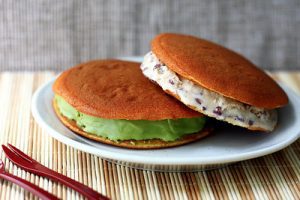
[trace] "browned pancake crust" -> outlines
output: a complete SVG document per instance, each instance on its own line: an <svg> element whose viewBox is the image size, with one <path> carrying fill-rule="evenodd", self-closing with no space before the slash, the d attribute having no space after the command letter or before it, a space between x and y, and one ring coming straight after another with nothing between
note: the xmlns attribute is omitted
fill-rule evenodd
<svg viewBox="0 0 300 200"><path fill-rule="evenodd" d="M74 132L82 136L92 140L111 145L125 148L136 149L158 149L178 146L193 142L198 140L208 135L212 130L213 129L207 128L206 128L200 132L199 133L191 134L185 136L175 141L169 141L167 142L159 139L143 140L134 140L114 141L103 137L88 133L84 131L77 126L75 121L69 119L65 117L60 113L55 100L53 100L53 106L56 114L63 124L73 131Z"/></svg>
<svg viewBox="0 0 300 200"><path fill-rule="evenodd" d="M203 115L190 109L179 102L175 99L167 95L157 86L144 77L139 67L140 63L131 62L116 60L97 60L81 64L62 73L55 82L53 88L54 92L62 97L70 104L79 111L85 114L108 119L148 120L157 120L183 118L189 118L202 116Z"/></svg>
<svg viewBox="0 0 300 200"><path fill-rule="evenodd" d="M263 108L272 109L286 105L288 102L288 98L284 91L280 88L278 84L265 73L245 58L238 54L226 48L211 42L191 36L178 34L165 33L157 36L152 40L152 50L156 56L172 70L180 75L208 89L221 94L225 96L250 105Z"/></svg>

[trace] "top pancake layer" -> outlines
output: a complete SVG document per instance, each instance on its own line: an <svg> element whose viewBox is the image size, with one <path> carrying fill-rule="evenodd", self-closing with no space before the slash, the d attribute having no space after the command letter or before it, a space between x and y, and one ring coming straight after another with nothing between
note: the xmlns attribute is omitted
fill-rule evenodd
<svg viewBox="0 0 300 200"><path fill-rule="evenodd" d="M139 63L114 60L97 60L81 64L70 69L62 73L55 82L53 88L54 92L62 97L70 104L82 113L102 118L111 119L146 120L157 120L198 117L203 115L188 108L173 98L167 95L157 86L144 77L139 67Z"/></svg>
<svg viewBox="0 0 300 200"><path fill-rule="evenodd" d="M253 106L270 109L280 107L288 103L288 99L286 94L278 85L278 84L265 73L245 58L238 54L226 48L211 42L191 36L178 34L165 33L157 36L152 40L152 50L156 56L172 70L178 74L206 88L221 94L225 96Z"/></svg>

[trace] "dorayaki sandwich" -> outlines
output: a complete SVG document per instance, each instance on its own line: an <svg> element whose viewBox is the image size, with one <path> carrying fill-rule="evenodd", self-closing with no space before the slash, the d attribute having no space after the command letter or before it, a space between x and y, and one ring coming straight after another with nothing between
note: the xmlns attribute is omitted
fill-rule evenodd
<svg viewBox="0 0 300 200"><path fill-rule="evenodd" d="M188 35L165 33L157 36L152 40L151 47L151 51L144 58L141 68L145 76L156 83L167 93L175 97L184 104L192 109L210 117L252 130L269 131L273 131L277 123L277 115L276 108L282 107L288 103L288 97L276 82L265 73L244 57L226 48L212 42Z"/></svg>
<svg viewBox="0 0 300 200"><path fill-rule="evenodd" d="M70 69L62 73L55 82L53 88L55 95L53 101L53 105L56 113L63 124L81 136L104 143L121 147L140 149L147 149L171 147L180 145L195 141L208 135L211 131L205 127L206 118L200 113L189 108L174 98L166 94L160 87L153 83L144 76L140 69L140 63L122 61L118 60L98 60L81 64Z"/></svg>

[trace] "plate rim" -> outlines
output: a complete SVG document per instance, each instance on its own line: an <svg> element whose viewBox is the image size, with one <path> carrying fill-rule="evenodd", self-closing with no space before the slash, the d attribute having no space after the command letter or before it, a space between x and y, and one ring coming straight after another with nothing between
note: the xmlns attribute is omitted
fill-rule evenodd
<svg viewBox="0 0 300 200"><path fill-rule="evenodd" d="M295 141L300 137L300 130L287 139L282 142L276 144L265 148L253 151L243 153L238 155L228 156L227 155L224 159L224 155L216 157L214 155L213 159L208 159L206 158L202 160L197 159L186 159L182 161L171 159L158 159L153 157L149 160L145 159L145 157L140 155L130 155L107 151L102 149L101 151L96 147L88 143L83 140L80 142L70 138L60 133L54 129L44 121L38 110L37 105L41 93L49 87L51 88L52 85L57 76L56 76L51 79L39 87L34 93L32 99L31 109L33 117L37 122L46 132L48 134L59 141L72 147L91 154L96 155L102 158L107 159L111 159L119 161L139 164L162 165L174 166L195 165L204 165L219 164L223 164L241 161L259 157L273 153L282 149L293 143ZM289 96L292 95L293 99L297 97L300 98L297 94L285 85L281 84L283 88L287 92ZM298 102L300 105L300 101Z"/></svg>

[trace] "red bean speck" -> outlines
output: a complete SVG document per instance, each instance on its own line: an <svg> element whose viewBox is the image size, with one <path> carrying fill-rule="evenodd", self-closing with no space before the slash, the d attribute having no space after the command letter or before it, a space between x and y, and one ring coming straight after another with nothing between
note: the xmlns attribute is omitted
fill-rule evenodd
<svg viewBox="0 0 300 200"><path fill-rule="evenodd" d="M219 106L217 106L213 112L214 114L218 115L222 115L222 108Z"/></svg>
<svg viewBox="0 0 300 200"><path fill-rule="evenodd" d="M195 98L195 101L199 104L201 105L202 103L201 99L197 98Z"/></svg>
<svg viewBox="0 0 300 200"><path fill-rule="evenodd" d="M250 127L251 126L254 124L254 121L251 120L250 119L248 123Z"/></svg>

